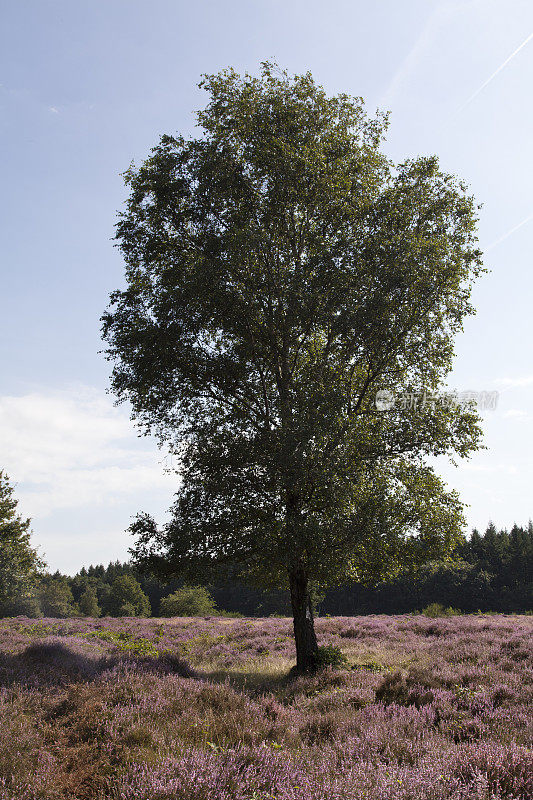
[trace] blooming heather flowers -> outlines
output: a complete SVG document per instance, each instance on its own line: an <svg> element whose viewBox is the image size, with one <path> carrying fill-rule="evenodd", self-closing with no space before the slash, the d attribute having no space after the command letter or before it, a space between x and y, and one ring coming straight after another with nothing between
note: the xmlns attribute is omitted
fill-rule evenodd
<svg viewBox="0 0 533 800"><path fill-rule="evenodd" d="M477 616L432 619L416 616L317 619L320 644L341 646L350 668L306 677L287 678L294 653L289 619L46 619L37 621L21 618L0 621L0 800L95 800L106 798L140 800L528 800L533 797L533 617Z"/></svg>

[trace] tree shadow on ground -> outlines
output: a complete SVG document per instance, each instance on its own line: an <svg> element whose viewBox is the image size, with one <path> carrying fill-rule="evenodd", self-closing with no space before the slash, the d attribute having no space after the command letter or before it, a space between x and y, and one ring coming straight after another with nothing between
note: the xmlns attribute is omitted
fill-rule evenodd
<svg viewBox="0 0 533 800"><path fill-rule="evenodd" d="M42 640L32 643L18 654L0 653L0 686L5 688L18 684L29 687L52 687L77 682L87 682L96 679L99 675L120 665L125 665L162 675L170 674L192 678L200 676L184 662L173 655L164 655L158 658L150 657L135 658L125 654L96 657L73 650L60 641L52 640Z"/></svg>
<svg viewBox="0 0 533 800"><path fill-rule="evenodd" d="M299 677L287 665L287 669L273 671L267 667L263 668L255 668L247 672L241 670L221 669L204 670L201 674L202 678L214 683L229 683L233 689L255 696L267 693L277 694L293 683Z"/></svg>

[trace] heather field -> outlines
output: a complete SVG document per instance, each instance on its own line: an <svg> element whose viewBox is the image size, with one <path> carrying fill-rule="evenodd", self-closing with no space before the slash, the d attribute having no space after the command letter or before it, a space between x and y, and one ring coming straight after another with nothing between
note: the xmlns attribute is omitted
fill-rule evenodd
<svg viewBox="0 0 533 800"><path fill-rule="evenodd" d="M324 672L312 677L290 679L287 674L294 655L289 619L110 619L32 620L21 618L0 621L1 675L0 799L5 800L119 798L126 800L412 800L525 800L533 797L533 617L476 616L433 619L411 616L318 619L317 628L321 643L339 645L349 659L350 669Z"/></svg>

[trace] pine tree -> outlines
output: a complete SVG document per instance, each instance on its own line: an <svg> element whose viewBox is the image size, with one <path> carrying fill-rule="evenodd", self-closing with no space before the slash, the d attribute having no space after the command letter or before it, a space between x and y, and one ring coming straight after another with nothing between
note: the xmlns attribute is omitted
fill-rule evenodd
<svg viewBox="0 0 533 800"><path fill-rule="evenodd" d="M44 563L30 543L30 519L23 519L17 512L18 501L14 497L13 489L6 474L0 470L0 616L13 614L34 612L38 611L34 597L39 574L44 567Z"/></svg>

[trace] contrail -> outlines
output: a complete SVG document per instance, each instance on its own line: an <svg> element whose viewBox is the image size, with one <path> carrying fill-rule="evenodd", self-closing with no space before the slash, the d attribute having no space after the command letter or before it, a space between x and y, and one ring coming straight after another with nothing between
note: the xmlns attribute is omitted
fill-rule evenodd
<svg viewBox="0 0 533 800"><path fill-rule="evenodd" d="M519 223L512 228L506 233L491 243L485 250L486 253L505 240L519 229L524 225L533 219L533 211L528 216Z"/></svg>
<svg viewBox="0 0 533 800"><path fill-rule="evenodd" d="M480 94L483 90L505 67L533 37L533 32L519 45L520 46L511 53L507 58L490 76L465 102L458 110L457 114L464 109L470 102Z"/></svg>

